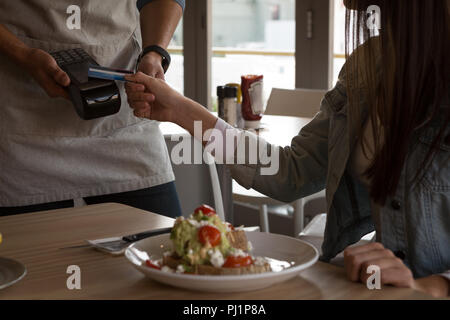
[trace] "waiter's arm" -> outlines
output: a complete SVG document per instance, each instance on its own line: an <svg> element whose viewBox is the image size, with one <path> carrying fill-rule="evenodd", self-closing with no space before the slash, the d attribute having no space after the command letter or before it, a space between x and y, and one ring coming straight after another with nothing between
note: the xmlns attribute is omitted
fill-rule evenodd
<svg viewBox="0 0 450 320"><path fill-rule="evenodd" d="M185 4L184 0L141 0L137 3L140 10L140 17L143 48L152 45L157 45L165 49L167 49L176 28L182 16ZM150 52L144 56L139 65L139 70L151 76L164 79L164 72L161 64L162 58L157 52Z"/></svg>
<svg viewBox="0 0 450 320"><path fill-rule="evenodd" d="M19 39L7 29L4 25L0 24L0 52L5 55L18 65L22 66L25 61L26 61L26 57L28 53L28 47Z"/></svg>

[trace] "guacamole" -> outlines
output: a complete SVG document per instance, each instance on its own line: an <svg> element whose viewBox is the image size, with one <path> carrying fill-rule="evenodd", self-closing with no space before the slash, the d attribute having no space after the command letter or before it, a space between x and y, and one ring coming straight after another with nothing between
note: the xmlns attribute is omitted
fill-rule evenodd
<svg viewBox="0 0 450 320"><path fill-rule="evenodd" d="M200 209L186 219L181 217L176 220L170 236L173 244L173 249L177 256L189 265L203 264L211 262L211 252L219 251L223 257L227 256L230 250L232 249L227 236L229 229L225 223L221 221L219 217L215 214L211 215L206 215ZM220 241L213 247L209 242L203 243L199 238L199 230L206 226L215 227L220 233Z"/></svg>

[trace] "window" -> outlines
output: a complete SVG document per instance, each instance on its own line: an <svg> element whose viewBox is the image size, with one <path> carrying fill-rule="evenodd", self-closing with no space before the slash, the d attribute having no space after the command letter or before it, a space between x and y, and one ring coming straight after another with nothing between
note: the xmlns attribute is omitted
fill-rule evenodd
<svg viewBox="0 0 450 320"><path fill-rule="evenodd" d="M334 32L328 22L330 11L335 5L340 9L336 15L342 22L336 19L336 24L343 30L345 9L341 0L315 0L310 2L290 0L198 0L188 2L184 16L184 26L179 26L169 50L173 57L174 65L166 76L170 84L190 98L214 110L217 104L216 90L217 86L229 83L240 83L242 74L264 74L264 98L267 100L273 87L293 89L297 83L299 87L321 89L330 86L333 78L337 77L338 72L345 58L338 46L330 42L330 32ZM310 8L314 13L314 36L311 40L305 36L307 18ZM295 54L296 42L302 50ZM335 68L330 67L335 52ZM340 32L336 29L336 34L344 35L344 31ZM299 18L299 24L296 24L296 14Z"/></svg>
<svg viewBox="0 0 450 320"><path fill-rule="evenodd" d="M345 25L346 9L344 5L343 0L334 0L334 56L333 63L334 67L333 72L333 85L336 83L339 73L343 66L345 62Z"/></svg>
<svg viewBox="0 0 450 320"><path fill-rule="evenodd" d="M167 72L165 76L168 83L175 89L180 93L184 93L184 67L183 44L183 18L179 24L177 28L169 45L168 50L171 56L171 65Z"/></svg>
<svg viewBox="0 0 450 320"><path fill-rule="evenodd" d="M267 100L273 87L284 88L295 88L295 0L212 0L212 39L213 53L212 57L211 94L213 101L213 111L216 105L216 87L230 83L240 83L242 74L264 74L264 98Z"/></svg>

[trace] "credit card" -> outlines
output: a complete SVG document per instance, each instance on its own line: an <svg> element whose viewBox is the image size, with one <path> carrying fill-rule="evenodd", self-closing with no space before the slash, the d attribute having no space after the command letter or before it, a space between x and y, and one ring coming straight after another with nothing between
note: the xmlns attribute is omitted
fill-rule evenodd
<svg viewBox="0 0 450 320"><path fill-rule="evenodd" d="M88 76L92 78L103 79L108 80L127 81L124 76L127 75L134 74L134 71L116 69L98 66L90 66L88 72Z"/></svg>

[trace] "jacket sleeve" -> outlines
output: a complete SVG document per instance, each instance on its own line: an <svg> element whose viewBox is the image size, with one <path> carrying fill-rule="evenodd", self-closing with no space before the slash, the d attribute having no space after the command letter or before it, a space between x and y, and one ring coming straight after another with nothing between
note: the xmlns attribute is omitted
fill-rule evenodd
<svg viewBox="0 0 450 320"><path fill-rule="evenodd" d="M241 164L230 165L231 174L238 183L247 188L252 188L272 198L285 202L290 202L325 189L328 164L328 141L331 109L326 94L321 104L320 111L311 122L302 129L298 135L293 138L291 145L283 148L271 145L255 135L247 132L238 139L234 160ZM249 149L252 144L259 144L258 153L258 160L254 165L249 162L252 153ZM261 161L265 154L270 154L271 161L276 163L271 163L273 175L267 175L267 161ZM238 151L245 150L245 154Z"/></svg>

